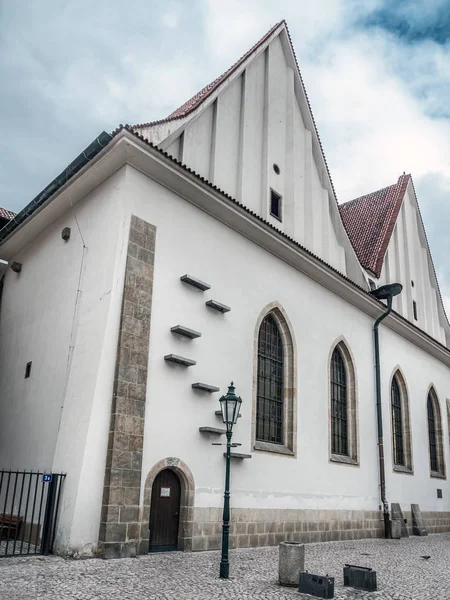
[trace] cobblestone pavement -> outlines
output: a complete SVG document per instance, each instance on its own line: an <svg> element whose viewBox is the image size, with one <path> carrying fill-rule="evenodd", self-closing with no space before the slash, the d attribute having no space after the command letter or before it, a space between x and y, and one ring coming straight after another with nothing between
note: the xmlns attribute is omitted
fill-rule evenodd
<svg viewBox="0 0 450 600"><path fill-rule="evenodd" d="M65 560L57 557L7 558L0 559L0 600L111 600L252 600L312 599L291 588L282 588L277 584L278 552L277 547L231 550L230 580L218 579L220 552L154 554L138 558L106 561L95 559L81 561ZM426 537L397 540L367 540L310 544L306 546L306 567L310 572L325 573L335 577L335 599L396 600L437 600L450 598L450 533ZM346 563L372 567L377 571L378 592L366 593L343 587L342 567ZM420 557L430 555L428 560Z"/></svg>
<svg viewBox="0 0 450 600"><path fill-rule="evenodd" d="M14 539L10 540L0 540L0 557L6 555L20 554L22 549L23 553L35 554L35 553L39 552L39 548L32 544L27 541L22 542L19 538L14 544Z"/></svg>

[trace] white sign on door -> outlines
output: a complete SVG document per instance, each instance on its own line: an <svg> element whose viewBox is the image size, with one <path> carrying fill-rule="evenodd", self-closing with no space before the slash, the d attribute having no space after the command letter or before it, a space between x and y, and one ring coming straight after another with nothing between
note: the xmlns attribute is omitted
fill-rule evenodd
<svg viewBox="0 0 450 600"><path fill-rule="evenodd" d="M171 488L169 487L161 487L160 492L160 497L170 497L171 495Z"/></svg>

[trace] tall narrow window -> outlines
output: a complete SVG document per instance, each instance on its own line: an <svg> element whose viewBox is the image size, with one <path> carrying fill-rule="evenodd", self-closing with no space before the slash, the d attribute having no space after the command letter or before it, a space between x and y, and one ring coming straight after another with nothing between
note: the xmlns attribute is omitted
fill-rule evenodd
<svg viewBox="0 0 450 600"><path fill-rule="evenodd" d="M443 443L443 432L439 402L435 390L431 387L427 397L427 417L428 425L429 447L430 466L431 476L439 478L445 478L445 465Z"/></svg>
<svg viewBox="0 0 450 600"><path fill-rule="evenodd" d="M270 214L282 222L282 199L281 195L277 194L275 191L271 190L270 195Z"/></svg>
<svg viewBox="0 0 450 600"><path fill-rule="evenodd" d="M392 377L391 386L391 403L390 407L391 411L392 444L393 462L393 470L399 473L413 473L413 467L410 420L409 409L409 402L406 383L400 369L396 369Z"/></svg>
<svg viewBox="0 0 450 600"><path fill-rule="evenodd" d="M343 455L347 456L349 454L348 447L348 412L347 389L347 379L344 361L341 353L339 349L335 348L332 355L331 364L331 448L332 454Z"/></svg>
<svg viewBox="0 0 450 600"><path fill-rule="evenodd" d="M391 388L391 399L392 421L393 444L394 454L394 464L396 465L405 466L404 439L403 441L403 425L402 404L400 390L399 386L395 377L393 376Z"/></svg>
<svg viewBox="0 0 450 600"><path fill-rule="evenodd" d="M429 393L427 401L428 425L429 439L429 443L430 465L431 471L437 472L439 471L438 454L436 428L436 418L433 400L431 393Z"/></svg>
<svg viewBox="0 0 450 600"><path fill-rule="evenodd" d="M283 386L284 366L283 345L279 329L273 317L269 314L261 323L258 340L258 370L257 395L256 440L278 444L283 444Z"/></svg>
<svg viewBox="0 0 450 600"><path fill-rule="evenodd" d="M417 305L416 301L413 301L413 312L414 318L416 321L418 320Z"/></svg>
<svg viewBox="0 0 450 600"><path fill-rule="evenodd" d="M252 424L252 441L254 450L295 456L297 444L297 408L296 345L292 327L287 315L279 302L275 301L269 304L261 311L255 327L254 344L254 362Z"/></svg>

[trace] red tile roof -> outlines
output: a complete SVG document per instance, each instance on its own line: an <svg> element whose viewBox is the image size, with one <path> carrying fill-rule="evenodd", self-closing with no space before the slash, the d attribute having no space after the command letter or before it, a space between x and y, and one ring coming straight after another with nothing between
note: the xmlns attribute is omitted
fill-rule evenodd
<svg viewBox="0 0 450 600"><path fill-rule="evenodd" d="M355 199L339 206L343 223L354 249L361 264L364 268L371 271L376 277L380 277L384 258L408 184L411 179L411 175L401 175L397 183L367 195Z"/></svg>
<svg viewBox="0 0 450 600"><path fill-rule="evenodd" d="M16 214L6 209L0 207L0 218L6 219L10 220L14 218Z"/></svg>
<svg viewBox="0 0 450 600"><path fill-rule="evenodd" d="M156 124L170 121L185 117L195 110L235 71L254 53L259 49L264 43L284 21L281 21L272 27L261 39L232 66L220 76L206 86L200 91L173 112L167 117L158 121L135 125L132 128L142 128Z"/></svg>

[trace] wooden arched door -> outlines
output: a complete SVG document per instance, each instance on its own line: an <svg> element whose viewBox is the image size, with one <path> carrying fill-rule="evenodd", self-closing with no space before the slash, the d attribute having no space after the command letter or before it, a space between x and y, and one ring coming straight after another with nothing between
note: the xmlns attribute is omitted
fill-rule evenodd
<svg viewBox="0 0 450 600"><path fill-rule="evenodd" d="M177 550L178 542L179 517L180 509L180 496L181 490L180 481L176 473L169 469L164 469L156 477L153 484L150 511L150 518L149 525L150 529L149 544L149 552L155 552Z"/></svg>

